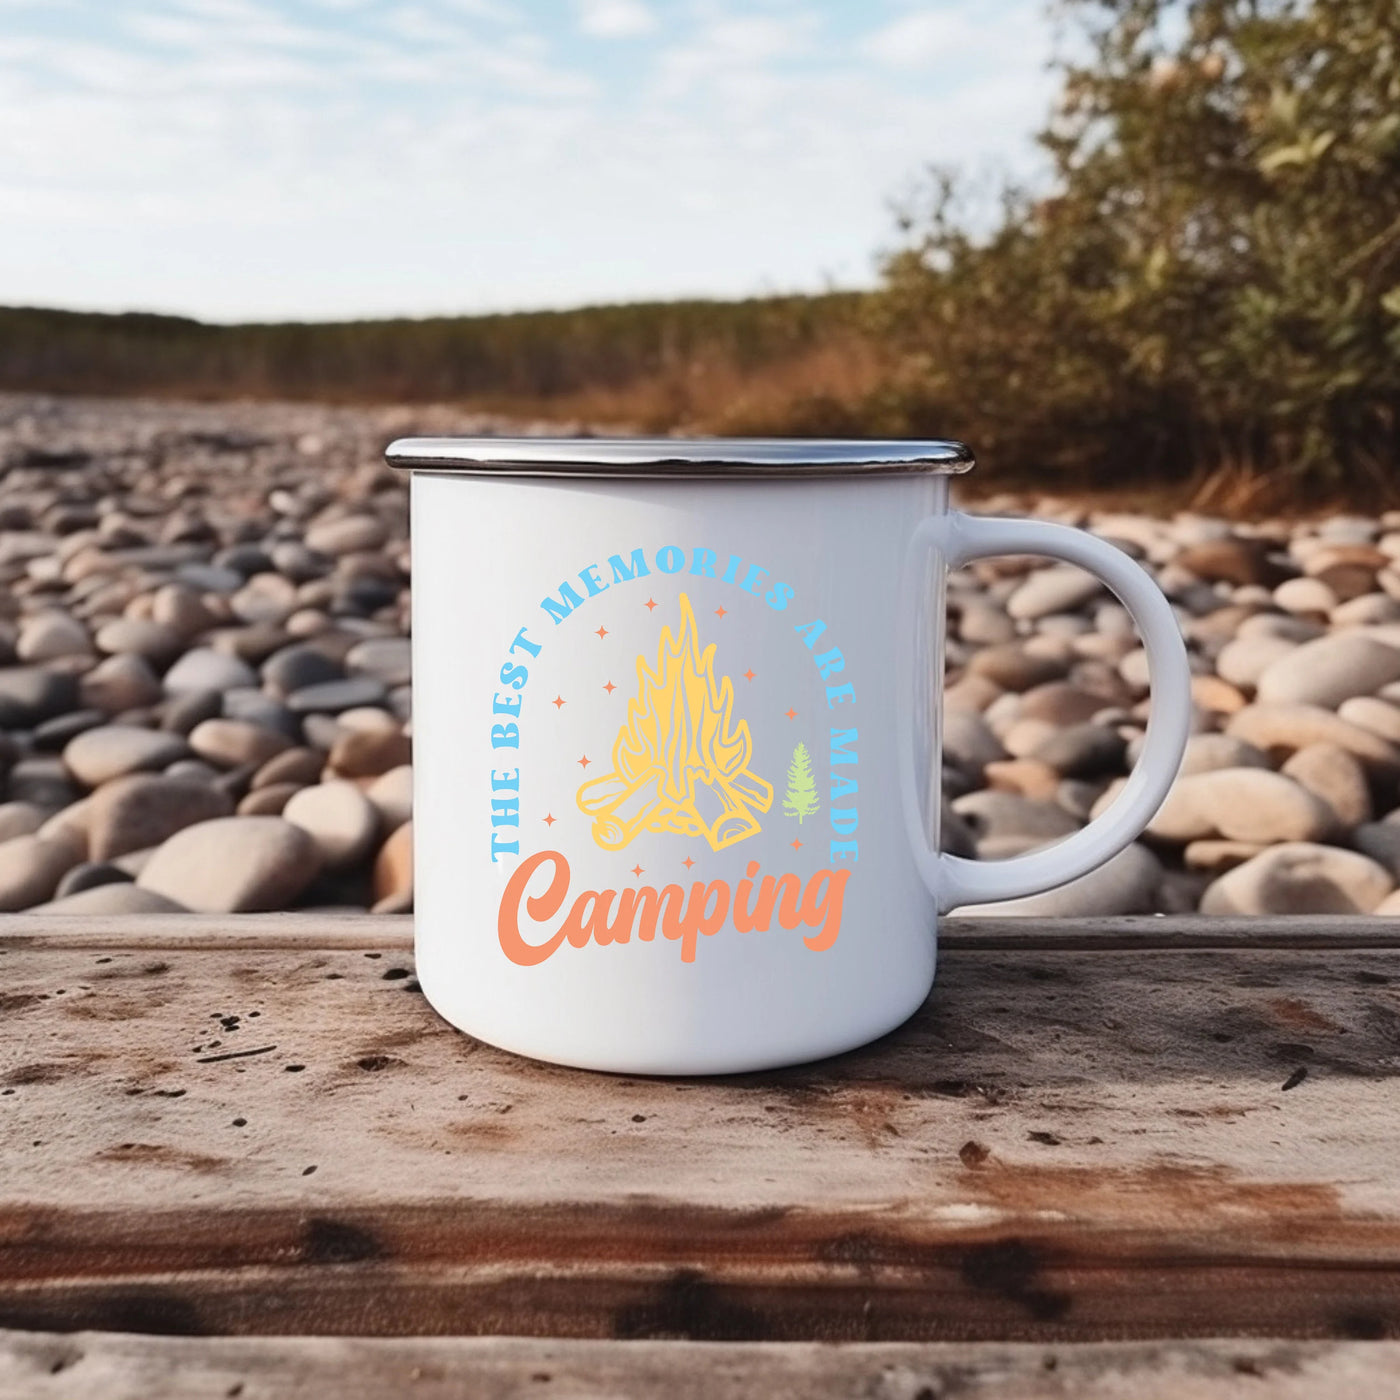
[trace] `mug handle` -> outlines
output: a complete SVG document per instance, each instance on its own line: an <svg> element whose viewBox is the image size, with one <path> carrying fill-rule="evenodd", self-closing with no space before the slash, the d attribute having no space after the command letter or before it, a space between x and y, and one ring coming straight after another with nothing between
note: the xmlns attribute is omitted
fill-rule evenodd
<svg viewBox="0 0 1400 1400"><path fill-rule="evenodd" d="M1043 521L972 516L951 511L921 521L911 542L904 598L913 601L916 566L933 549L940 553L947 571L976 559L999 555L1040 554L1076 565L1096 575L1125 605L1138 629L1147 655L1152 703L1143 749L1121 793L1107 810L1081 830L1044 849L1002 860L979 861L929 849L912 782L914 775L912 714L904 718L905 801L921 876L942 913L963 905L1005 900L1048 890L1087 874L1128 846L1154 817L1173 783L1189 737L1192 708L1189 667L1181 633L1170 605L1151 577L1121 550L1081 530ZM901 636L912 637L913 618ZM907 699L913 692L907 683L900 688Z"/></svg>

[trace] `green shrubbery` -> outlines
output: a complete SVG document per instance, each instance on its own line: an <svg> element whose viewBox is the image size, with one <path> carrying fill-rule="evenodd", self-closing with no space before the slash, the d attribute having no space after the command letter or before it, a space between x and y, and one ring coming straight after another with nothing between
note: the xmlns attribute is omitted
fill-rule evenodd
<svg viewBox="0 0 1400 1400"><path fill-rule="evenodd" d="M1042 139L1054 162L1055 185L1048 197L1008 191L1000 225L989 238L970 238L951 181L935 178L928 208L910 220L911 244L891 262L880 312L899 359L868 415L894 431L940 430L966 436L1010 476L1106 486L1197 477L1320 495L1384 487L1400 464L1400 9L1393 0L1073 0L1067 9L1089 39L1089 59L1066 68L1061 103Z"/></svg>

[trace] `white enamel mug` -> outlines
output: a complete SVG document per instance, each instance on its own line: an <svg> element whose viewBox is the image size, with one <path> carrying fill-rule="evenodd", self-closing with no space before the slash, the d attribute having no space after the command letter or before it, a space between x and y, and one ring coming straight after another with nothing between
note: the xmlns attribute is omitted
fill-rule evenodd
<svg viewBox="0 0 1400 1400"><path fill-rule="evenodd" d="M952 442L449 439L395 441L387 460L412 472L416 966L426 998L455 1027L522 1055L593 1069L650 1074L734 1073L806 1061L860 1046L899 1025L925 1000L934 979L937 912L1042 891L1091 871L1134 840L1162 802L1180 762L1190 717L1189 669L1173 612L1147 575L1114 546L1060 524L968 516L949 509L950 476L972 467L971 453ZM1093 571L1133 613L1151 665L1152 707L1144 748L1125 788L1108 811L1057 845L1004 861L976 862L939 852L941 690L946 571L997 554L1045 554Z"/></svg>

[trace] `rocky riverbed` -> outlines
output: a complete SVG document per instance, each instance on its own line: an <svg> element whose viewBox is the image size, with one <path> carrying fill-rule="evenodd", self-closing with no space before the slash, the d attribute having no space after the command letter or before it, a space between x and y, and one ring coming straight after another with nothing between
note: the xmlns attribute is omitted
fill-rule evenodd
<svg viewBox="0 0 1400 1400"><path fill-rule="evenodd" d="M408 911L412 906L412 752L407 495L379 458L385 441L401 433L487 432L502 425L445 410L381 411L281 405L190 405L0 396L0 776L0 912L229 912L315 907ZM1064 519L1110 539L1148 566L1177 608L1195 672L1193 735L1180 780L1148 834L1102 870L1061 890L1008 906L1028 913L1400 911L1400 512L1289 523L1087 512L1053 502L1003 499L980 507ZM1146 712L1146 661L1125 611L1086 574L1041 560L1005 559L976 564L952 580L945 750L945 844L989 859L1019 853L1072 832L1112 801L1140 746Z"/></svg>

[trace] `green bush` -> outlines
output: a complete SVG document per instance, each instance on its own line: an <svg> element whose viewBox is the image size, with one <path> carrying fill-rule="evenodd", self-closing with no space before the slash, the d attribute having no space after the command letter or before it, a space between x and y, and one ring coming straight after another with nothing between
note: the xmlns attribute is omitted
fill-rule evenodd
<svg viewBox="0 0 1400 1400"><path fill-rule="evenodd" d="M1004 478L1106 486L1188 478L1212 469L1268 482L1293 499L1384 486L1400 460L1400 11L1392 0L1071 0L1065 8L1089 57L1064 66L1062 100L1041 139L1054 165L1054 187L1047 198L1007 189L994 231L973 237L955 181L933 175L925 205L907 216L908 243L890 262L877 316L898 360L869 412L887 431L945 431L971 439Z"/></svg>

